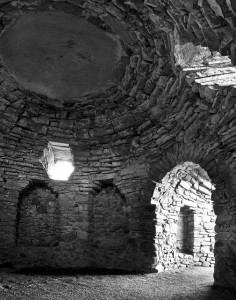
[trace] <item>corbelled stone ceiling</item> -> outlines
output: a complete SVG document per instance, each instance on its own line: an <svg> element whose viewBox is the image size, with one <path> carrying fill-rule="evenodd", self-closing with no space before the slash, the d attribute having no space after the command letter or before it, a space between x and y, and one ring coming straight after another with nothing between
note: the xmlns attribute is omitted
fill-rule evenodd
<svg viewBox="0 0 236 300"><path fill-rule="evenodd" d="M32 13L24 14L17 20L15 24L8 29L2 37L0 46L4 64L7 68L9 72L25 89L34 91L53 98L72 99L78 97L83 94L88 94L107 86L111 86L114 82L121 78L125 70L125 66L123 66L123 72L120 72L121 65L125 58L125 52L122 57L122 47L115 35L110 33L109 35L83 19L57 12L43 12L38 14Z"/></svg>
<svg viewBox="0 0 236 300"><path fill-rule="evenodd" d="M236 197L236 134L235 74L236 56L236 9L234 0L87 0L28 0L22 1L0 0L0 178L0 205L1 209L0 262L21 266L87 267L94 266L132 270L166 269L177 259L172 252L168 254L169 262L160 260L161 245L169 245L161 240L171 238L171 232L163 229L175 227L167 217L162 225L156 214L157 204L151 204L154 189L173 168L186 162L196 164L206 173L215 189L207 191L206 202L199 200L200 189L185 184L184 196L193 193L201 203L208 204L211 191L216 217L214 258L205 253L197 252L203 265L215 261L215 284L227 287L236 287L236 231L235 227ZM74 155L75 171L67 183L50 181L38 160L48 141L69 143ZM205 189L208 183L195 171L193 180L186 172L184 178L189 178ZM33 215L44 224L51 224L45 232L34 222ZM30 233L24 230L30 224L34 224ZM95 253L101 253L101 259L97 262ZM213 228L210 232L206 231L210 240ZM198 247L207 246L200 241ZM205 218L201 216L199 220L204 223ZM56 227L56 236L51 235Z"/></svg>

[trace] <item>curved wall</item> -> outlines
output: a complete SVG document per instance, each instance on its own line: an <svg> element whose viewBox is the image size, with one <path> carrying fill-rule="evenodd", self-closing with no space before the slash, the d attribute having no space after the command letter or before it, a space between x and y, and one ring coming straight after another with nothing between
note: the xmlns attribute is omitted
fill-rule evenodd
<svg viewBox="0 0 236 300"><path fill-rule="evenodd" d="M119 267L134 270L152 270L157 262L154 252L155 226L155 206L150 203L155 186L152 180L159 181L178 164L187 161L199 164L208 174L217 189L213 192L214 210L217 216L216 225L215 264L215 284L234 287L236 278L235 252L235 158L235 93L234 84L229 79L232 75L232 71L219 63L217 70L222 84L204 85L202 81L211 79L206 65L203 77L197 68L184 71L176 66L173 52L174 42L174 25L179 30L182 42L189 41L220 51L224 55L229 54L234 65L234 9L225 5L220 9L220 2L212 8L211 19L205 6L173 0L168 3L162 1L156 4L151 1L142 2L104 1L103 5L96 1L81 1L78 5L71 2L55 1L52 6L46 0L40 8L33 4L9 3L1 5L3 29L16 19L18 10L58 10L85 17L96 24L101 21L122 38L130 55L130 63L120 84L109 89L104 93L95 93L67 103L57 99L51 99L25 90L15 82L1 62L0 75L0 146L0 203L1 211L0 260L2 264L9 262L18 265L40 266L49 261L52 266L77 267L91 267L91 251L93 243L90 238L92 207L91 196L95 196L104 181L108 181L116 187L125 200L126 219L128 224L126 251L115 261L120 261ZM21 247L15 244L17 212L20 192L32 182L40 182L45 183L58 197L60 212L60 244L56 247ZM49 181L38 160L49 140L69 143L74 153L76 169L68 183ZM223 27L215 26L220 20ZM112 261L111 267L117 266L116 262Z"/></svg>

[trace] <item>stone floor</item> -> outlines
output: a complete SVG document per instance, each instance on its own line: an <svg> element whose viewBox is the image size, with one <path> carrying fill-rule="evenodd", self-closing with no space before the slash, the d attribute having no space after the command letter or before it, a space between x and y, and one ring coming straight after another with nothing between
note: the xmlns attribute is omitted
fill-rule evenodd
<svg viewBox="0 0 236 300"><path fill-rule="evenodd" d="M194 267L196 268L169 271L164 273L140 274L120 274L113 272L108 273L104 272L100 272L96 274L91 272L76 274L73 272L66 272L62 270L59 272L22 272L18 273L4 269L0 270L0 300L40 300L44 299L51 300L73 300L77 299L82 300L108 300L113 299L154 300L178 300L182 299L187 300L196 300L200 299L213 300L236 300L236 292L221 288L212 289L213 279L213 268L208 268Z"/></svg>

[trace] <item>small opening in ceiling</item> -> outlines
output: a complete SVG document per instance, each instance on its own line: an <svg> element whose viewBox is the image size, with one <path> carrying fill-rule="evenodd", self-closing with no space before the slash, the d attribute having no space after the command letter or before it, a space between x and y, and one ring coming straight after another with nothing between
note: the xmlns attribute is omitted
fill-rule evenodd
<svg viewBox="0 0 236 300"><path fill-rule="evenodd" d="M174 53L175 65L180 67L186 74L187 72L187 77L192 77L195 82L201 85L208 86L230 86L236 84L236 67L233 66L229 57L227 56L222 56L218 51L211 52L207 47L203 47L199 45L195 46L191 43L181 44L180 40L176 32L174 43Z"/></svg>

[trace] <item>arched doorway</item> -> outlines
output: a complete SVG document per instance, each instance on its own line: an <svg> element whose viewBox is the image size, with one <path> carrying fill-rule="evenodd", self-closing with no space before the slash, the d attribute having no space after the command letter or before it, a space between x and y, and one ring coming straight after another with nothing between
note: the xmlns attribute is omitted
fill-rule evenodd
<svg viewBox="0 0 236 300"><path fill-rule="evenodd" d="M156 205L156 237L155 241L156 253L156 270L161 271L171 268L184 267L192 265L198 266L213 267L214 263L215 223L216 217L213 210L213 206L211 198L211 193L215 188L206 172L197 164L190 162L186 162L177 166L167 173L160 183L156 183L156 185L152 199L152 203Z"/></svg>

